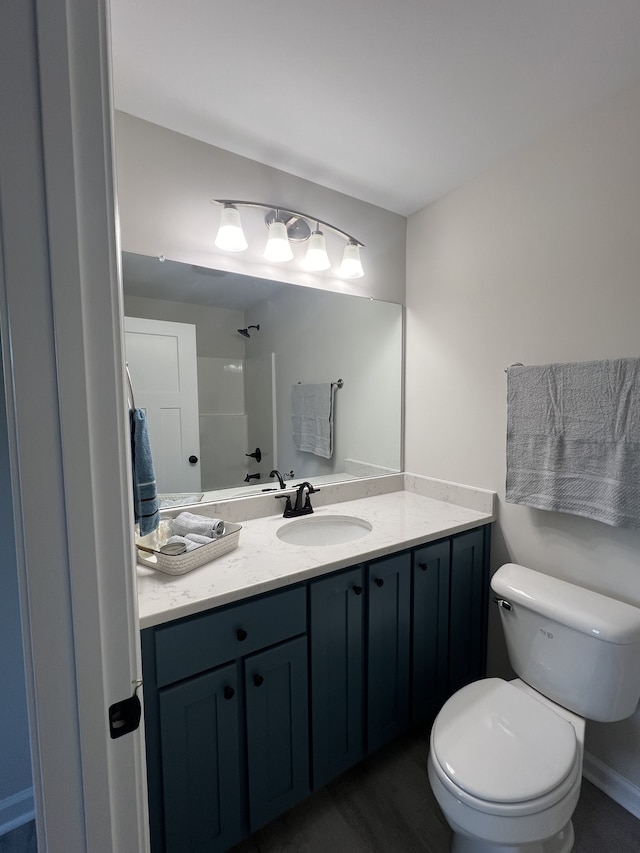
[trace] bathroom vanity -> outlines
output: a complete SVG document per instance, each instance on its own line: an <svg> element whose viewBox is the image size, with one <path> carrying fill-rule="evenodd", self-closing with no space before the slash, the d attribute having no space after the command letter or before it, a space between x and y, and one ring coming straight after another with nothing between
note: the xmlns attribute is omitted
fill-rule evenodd
<svg viewBox="0 0 640 853"><path fill-rule="evenodd" d="M167 578L139 569L148 777L153 853L176 853L188 850L224 851L384 744L435 713L449 694L484 674L491 510L479 511L403 491L317 508L316 515L341 513L368 520L373 530L357 541L327 546L294 546L277 539L284 520L276 515L244 522L238 550L179 578Z"/></svg>

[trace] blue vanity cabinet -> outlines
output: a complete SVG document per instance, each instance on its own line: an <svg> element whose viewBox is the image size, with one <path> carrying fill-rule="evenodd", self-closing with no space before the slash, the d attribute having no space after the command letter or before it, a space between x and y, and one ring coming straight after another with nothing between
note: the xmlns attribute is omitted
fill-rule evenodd
<svg viewBox="0 0 640 853"><path fill-rule="evenodd" d="M142 643L151 844L152 853L222 853L267 821L309 794L309 748L307 688L306 589L301 585L144 630Z"/></svg>
<svg viewBox="0 0 640 853"><path fill-rule="evenodd" d="M307 651L306 636L301 636L244 659L250 831L253 832L308 795L310 791L309 768L309 755Z"/></svg>
<svg viewBox="0 0 640 853"><path fill-rule="evenodd" d="M411 636L411 553L403 552L315 580L310 583L310 631L311 699L313 787L317 788L334 778L363 757L405 731L409 723Z"/></svg>
<svg viewBox="0 0 640 853"><path fill-rule="evenodd" d="M164 830L166 851L226 850L243 836L241 805L242 782L238 757L240 752L240 734L236 666L232 664L171 686L161 691L159 698L161 777L164 801Z"/></svg>
<svg viewBox="0 0 640 853"><path fill-rule="evenodd" d="M405 552L368 563L366 580L368 597L366 629L367 649L367 750L373 751L406 730L409 723L411 629L410 618L411 584L411 552Z"/></svg>
<svg viewBox="0 0 640 853"><path fill-rule="evenodd" d="M415 724L424 725L453 691L485 674L490 529L487 525L230 605L142 630L142 644L151 842L151 853L223 853L285 810Z"/></svg>
<svg viewBox="0 0 640 853"><path fill-rule="evenodd" d="M448 693L452 694L465 685L484 676L486 671L486 640L488 615L490 526L480 527L451 537L451 564L449 634L450 640Z"/></svg>
<svg viewBox="0 0 640 853"><path fill-rule="evenodd" d="M413 551L412 640L412 699L411 714L413 723L425 720L437 712L447 697L449 645L449 605L451 570L451 539L445 539L421 547Z"/></svg>
<svg viewBox="0 0 640 853"><path fill-rule="evenodd" d="M310 660L313 787L319 788L360 760L364 753L364 636L364 567L358 566L348 570L334 573L313 581L309 584L310 618L309 628L310 646Z"/></svg>

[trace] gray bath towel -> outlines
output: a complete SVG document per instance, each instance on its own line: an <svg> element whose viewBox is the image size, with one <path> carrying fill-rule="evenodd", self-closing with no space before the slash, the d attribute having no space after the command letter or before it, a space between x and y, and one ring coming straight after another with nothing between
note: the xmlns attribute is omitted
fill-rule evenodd
<svg viewBox="0 0 640 853"><path fill-rule="evenodd" d="M332 383L310 384L299 383L292 386L291 404L292 408L292 435L295 447L300 451L309 452L327 459L331 458L333 454L333 411L335 387Z"/></svg>
<svg viewBox="0 0 640 853"><path fill-rule="evenodd" d="M640 527L640 358L622 359L508 368L507 455L506 498L508 502L583 516L619 527Z"/></svg>

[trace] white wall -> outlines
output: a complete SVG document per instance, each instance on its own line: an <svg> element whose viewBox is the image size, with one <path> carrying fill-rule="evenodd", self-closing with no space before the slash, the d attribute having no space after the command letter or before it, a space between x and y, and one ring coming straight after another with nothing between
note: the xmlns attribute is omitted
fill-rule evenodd
<svg viewBox="0 0 640 853"><path fill-rule="evenodd" d="M124 299L125 314L134 317L189 323L196 326L197 353L198 357L228 357L241 359L245 357L245 339L237 334L237 329L244 327L244 312L237 310L126 295Z"/></svg>
<svg viewBox="0 0 640 853"><path fill-rule="evenodd" d="M271 279L342 292L368 295L389 301L403 303L405 290L405 251L406 219L399 215L123 113L116 113L115 126L118 198L123 250L151 256L163 254L169 259ZM211 204L212 198L234 198L277 204L310 214L343 229L365 244L362 254L365 277L347 282L336 278L334 269L314 274L303 272L298 264L305 245L296 248L296 260L286 264L267 264L262 257L266 233L262 212L242 209L242 220L251 247L244 253L219 252L213 244L219 221L220 206ZM326 232L328 253L338 265L345 243L341 238Z"/></svg>
<svg viewBox="0 0 640 853"><path fill-rule="evenodd" d="M408 230L406 413L405 466L409 471L497 490L501 501L493 548L493 568L509 559L611 593L640 606L640 531L621 530L581 518L505 504L506 366L516 362L530 364L640 355L640 86L636 86L410 218ZM640 788L640 718L640 714L618 724L587 726L587 749L631 784ZM492 664L499 666L501 658L495 623L490 650Z"/></svg>
<svg viewBox="0 0 640 853"><path fill-rule="evenodd" d="M247 343L247 352L276 353L276 387L278 466L283 473L293 469L298 479L302 470L307 478L344 472L346 459L353 459L399 470L401 466L399 441L402 419L402 312L400 306L324 293L312 293L302 288L293 288L255 307L262 331ZM336 391L334 414L334 454L330 460L298 451L293 444L291 424L291 385L298 383L322 383L335 381L341 378L344 382L343 388ZM374 408L371 401L380 401Z"/></svg>

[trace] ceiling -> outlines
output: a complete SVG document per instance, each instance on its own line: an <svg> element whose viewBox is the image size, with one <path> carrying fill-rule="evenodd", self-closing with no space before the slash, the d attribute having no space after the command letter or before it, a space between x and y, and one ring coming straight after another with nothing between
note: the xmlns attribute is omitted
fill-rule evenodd
<svg viewBox="0 0 640 853"><path fill-rule="evenodd" d="M110 0L115 108L406 216L486 170L490 166L640 78L640 2L636 0L323 0L313 3L300 0Z"/></svg>

